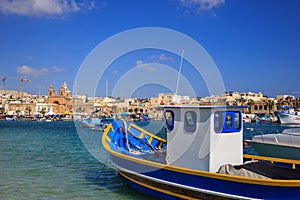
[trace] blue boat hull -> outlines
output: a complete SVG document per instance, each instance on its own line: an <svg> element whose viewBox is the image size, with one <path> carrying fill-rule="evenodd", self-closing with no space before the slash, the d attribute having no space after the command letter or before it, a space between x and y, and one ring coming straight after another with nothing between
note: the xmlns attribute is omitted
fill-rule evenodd
<svg viewBox="0 0 300 200"><path fill-rule="evenodd" d="M236 199L300 199L300 183L299 176L295 177L296 173L292 173L292 178L280 179L251 178L247 176L243 176L224 174L174 166L169 163L164 150L166 146L166 141L148 133L134 126L125 129L119 121L115 123L110 124L103 134L102 139L102 144L109 154L113 165L128 185L141 192L149 195L164 199L221 199L225 198ZM263 160L274 163L283 163L289 165L290 171L300 166L300 161L295 161L264 157L244 155L244 159L257 160ZM125 134L124 130L130 130Z"/></svg>
<svg viewBox="0 0 300 200"><path fill-rule="evenodd" d="M222 177L218 178L214 178L196 175L192 173L178 171L174 169L162 168L154 166L150 166L141 162L137 162L119 157L111 155L111 160L121 175L131 187L143 193L160 198L167 199L179 198L180 199L193 198L197 199L202 198L208 199L217 197L220 198L245 199L299 199L300 195L300 188L283 186L271 186L259 184L251 183L245 183L232 180L223 180Z"/></svg>

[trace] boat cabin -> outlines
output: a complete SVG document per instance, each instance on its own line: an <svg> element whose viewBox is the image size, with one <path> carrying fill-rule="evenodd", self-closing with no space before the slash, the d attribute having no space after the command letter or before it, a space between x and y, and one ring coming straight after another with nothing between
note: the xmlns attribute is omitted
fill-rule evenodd
<svg viewBox="0 0 300 200"><path fill-rule="evenodd" d="M234 106L166 106L164 109L164 115L167 127L167 139L168 143L167 148L167 155L166 159L169 164L184 168L207 171L208 172L216 172L221 166L226 164L241 165L243 162L243 144L242 140L243 136L242 117L242 107Z"/></svg>

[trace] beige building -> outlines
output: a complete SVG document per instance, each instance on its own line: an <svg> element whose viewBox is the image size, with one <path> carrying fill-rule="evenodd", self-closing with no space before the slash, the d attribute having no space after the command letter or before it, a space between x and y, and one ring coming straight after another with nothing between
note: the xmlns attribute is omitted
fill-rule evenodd
<svg viewBox="0 0 300 200"><path fill-rule="evenodd" d="M64 82L60 88L59 93L55 93L55 91L51 83L48 92L48 97L47 104L51 109L52 107L53 112L59 114L71 114L72 106L71 93L69 89L67 87L66 83Z"/></svg>

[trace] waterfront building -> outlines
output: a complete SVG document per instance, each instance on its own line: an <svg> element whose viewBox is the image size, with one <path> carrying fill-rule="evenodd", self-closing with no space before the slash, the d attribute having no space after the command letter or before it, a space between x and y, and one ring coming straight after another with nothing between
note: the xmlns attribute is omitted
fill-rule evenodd
<svg viewBox="0 0 300 200"><path fill-rule="evenodd" d="M35 112L36 112L35 108L35 103L31 102L22 102L18 100L16 101L11 101L7 104L6 105L6 109L4 109L8 112L5 112L9 115L28 115L28 116Z"/></svg>
<svg viewBox="0 0 300 200"><path fill-rule="evenodd" d="M93 98L89 98L85 95L74 95L72 101L72 112L76 115L81 115L79 116L86 115L91 115L94 111L94 100Z"/></svg>
<svg viewBox="0 0 300 200"><path fill-rule="evenodd" d="M55 91L52 84L50 86L48 92L48 101L47 99L48 108L51 108L53 111L55 113L64 115L65 114L71 114L72 106L72 104L71 93L66 84L66 82L64 82L60 88L59 93L55 93Z"/></svg>

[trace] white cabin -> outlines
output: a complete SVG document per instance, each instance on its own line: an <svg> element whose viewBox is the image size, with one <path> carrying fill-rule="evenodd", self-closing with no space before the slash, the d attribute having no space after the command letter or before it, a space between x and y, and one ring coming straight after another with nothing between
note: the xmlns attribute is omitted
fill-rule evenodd
<svg viewBox="0 0 300 200"><path fill-rule="evenodd" d="M226 164L239 165L243 163L243 144L242 140L243 136L242 117L242 107L232 106L168 106L164 108L165 112L164 112L168 130L167 137L168 144L167 147L167 160L168 164L184 168L207 171L208 172L216 172L220 166Z"/></svg>

